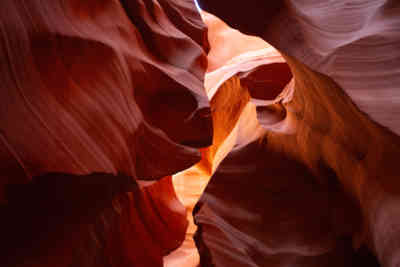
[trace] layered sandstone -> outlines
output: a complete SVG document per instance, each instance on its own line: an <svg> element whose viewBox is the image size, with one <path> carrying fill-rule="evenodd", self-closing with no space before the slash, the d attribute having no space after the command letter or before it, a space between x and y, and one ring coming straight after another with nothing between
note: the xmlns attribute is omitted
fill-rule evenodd
<svg viewBox="0 0 400 267"><path fill-rule="evenodd" d="M63 0L48 1L4 1L0 5L0 154L1 159L0 206L3 215L0 225L0 265L5 267L24 266L120 266L167 267L200 266L398 266L400 261L399 173L397 164L400 154L399 79L400 3L388 0L373 0L327 2L298 0L280 1L220 1L200 0L200 6L210 12L199 14L192 0ZM191 242L194 233L199 255ZM193 212L196 228L187 212ZM174 190L186 197L178 199Z"/></svg>
<svg viewBox="0 0 400 267"><path fill-rule="evenodd" d="M162 266L164 256L183 242L187 225L184 208L175 195L170 175L187 168L200 160L201 156L197 148L211 145L212 125L208 100L204 88L204 75L207 66L206 53L208 49L206 30L193 2L184 0L104 1L57 0L53 1L3 1L0 5L0 140L1 173L0 184L0 198L3 215L0 266Z"/></svg>
<svg viewBox="0 0 400 267"><path fill-rule="evenodd" d="M294 78L288 83L287 67L268 64L241 73L239 66L236 73L242 79L232 96L246 88L257 111L252 114L241 113L247 125L253 123L246 131L248 138L236 138L231 141L233 149L218 166L194 211L196 222L199 228L196 235L202 266L380 266L397 266L399 261L399 200L397 160L400 154L397 93L399 53L395 53L399 34L395 33L398 22L399 6L392 1L362 1L358 4L348 1L340 1L336 4L298 1L264 3L249 0L246 4L221 1L199 1L201 6L243 32L257 35L273 45L282 52ZM248 64L254 60L249 56L242 64ZM266 130L259 132L260 126Z"/></svg>

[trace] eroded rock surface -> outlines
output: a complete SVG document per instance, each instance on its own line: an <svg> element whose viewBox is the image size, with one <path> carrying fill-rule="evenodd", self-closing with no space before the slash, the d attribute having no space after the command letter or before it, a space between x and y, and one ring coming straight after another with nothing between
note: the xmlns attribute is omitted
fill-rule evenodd
<svg viewBox="0 0 400 267"><path fill-rule="evenodd" d="M200 6L205 10L217 16L226 22L232 27L245 33L261 37L280 51L294 57L314 70L325 74L333 79L352 99L357 106L374 120L398 134L400 133L399 99L400 69L400 35L398 31L400 24L400 2L390 0L365 0L359 1L343 0L332 2L309 1L305 0L277 1L270 1L250 0L245 3L228 1L198 0Z"/></svg>
<svg viewBox="0 0 400 267"><path fill-rule="evenodd" d="M365 264L378 265L372 253L376 255L383 266L395 266L399 246L397 244L398 236L396 214L393 207L398 205L396 191L398 187L395 160L400 150L398 137L370 120L356 108L331 79L316 73L299 63L288 59L292 67L295 80L294 94L289 102L269 105L268 109L275 109L277 104L285 111L277 131L275 120L273 123L260 121L268 130L254 142L233 150L219 165L195 210L195 220L198 225L197 242L204 266L281 266L295 263L299 266L351 266ZM287 132L283 125L289 125L291 130ZM258 110L258 118L266 116ZM385 171L382 176L382 167ZM251 119L256 120L256 115Z"/></svg>
<svg viewBox="0 0 400 267"><path fill-rule="evenodd" d="M1 161L0 198L3 215L0 266L162 266L162 257L182 243L187 225L184 208L175 197L170 175L187 168L201 159L198 148L210 145L212 138L212 124L208 100L204 88L204 75L207 65L206 53L208 49L205 27L192 1L147 0L141 1L103 1L58 0L54 1L3 1L0 5L0 153Z"/></svg>
<svg viewBox="0 0 400 267"><path fill-rule="evenodd" d="M281 51L294 77L288 82L289 75L273 75L272 65L248 69L238 76L243 77L234 94L246 87L257 112L241 114L248 126L243 138L234 137L232 151L218 166L194 212L198 229L196 239L203 266L397 266L400 259L400 219L398 211L399 202L400 174L396 165L400 150L397 93L398 52L396 48L399 35L394 33L398 23L399 7L392 1L362 1L356 4L352 1L339 1L335 4L297 1L276 1L271 3L251 1L245 4L220 1L200 1L200 6L220 17L239 30L262 37ZM247 57L240 64L249 65L255 58ZM353 29L360 20L363 27ZM288 73L286 67L277 73ZM361 17L368 17L367 24ZM256 138L249 133L258 133ZM259 131L260 125L266 131ZM239 73L240 66L234 74Z"/></svg>
<svg viewBox="0 0 400 267"><path fill-rule="evenodd" d="M194 212L198 230L195 238L203 266L390 266L398 266L400 261L399 182L398 159L400 155L399 85L399 4L395 1L338 1L334 3L317 1L217 1L201 0L199 5L227 22L207 13L201 14L209 27L208 44L205 27L191 0L124 0L56 1L4 1L0 5L0 154L1 161L0 200L2 213L0 266L88 266L162 266L164 256L182 244L187 227L184 207L177 199L171 183L171 175L201 161L196 167L203 176L214 174ZM244 35L227 25L258 37ZM266 43L262 39L276 47L282 54Z"/></svg>

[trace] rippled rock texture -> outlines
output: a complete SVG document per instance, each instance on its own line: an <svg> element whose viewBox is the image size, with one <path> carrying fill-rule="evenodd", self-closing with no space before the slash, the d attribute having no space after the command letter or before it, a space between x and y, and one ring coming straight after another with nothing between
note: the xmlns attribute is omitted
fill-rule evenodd
<svg viewBox="0 0 400 267"><path fill-rule="evenodd" d="M232 27L248 34L259 36L282 52L294 57L314 70L322 73L332 78L352 99L359 108L381 124L389 128L396 133L400 133L399 99L400 93L398 86L400 82L400 54L397 52L400 48L399 20L400 2L391 0L362 0L358 1L342 0L333 2L323 1L294 0L286 1L268 1L250 0L246 2L221 0L222 1L198 0L201 7L225 21Z"/></svg>
<svg viewBox="0 0 400 267"><path fill-rule="evenodd" d="M2 213L0 266L162 266L162 257L182 243L187 225L184 207L176 198L170 175L189 167L202 158L198 148L210 145L212 140L212 124L208 99L204 89L204 75L207 65L206 53L208 49L206 29L192 1L181 0L105 1L56 0L52 1L1 1L0 6L0 153L1 160L0 197Z"/></svg>
<svg viewBox="0 0 400 267"><path fill-rule="evenodd" d="M398 83L399 59L398 44L399 7L396 1L338 1L334 3L315 1L248 1L245 6L242 2L202 0L200 6L222 18L230 25L244 32L260 36L281 51L287 64L271 61L249 69L238 67L253 64L256 59L247 55L228 76L241 80L232 87L233 95L244 90L248 90L251 113L244 109L235 127L241 133L229 140L233 149L218 166L194 211L198 231L195 238L201 257L201 266L398 266L400 259L399 171L396 165L400 154L399 122ZM215 123L214 132L221 127ZM208 164L215 164L211 158Z"/></svg>
<svg viewBox="0 0 400 267"><path fill-rule="evenodd" d="M240 144L219 165L195 210L195 220L199 227L197 242L204 266L279 266L290 264L301 266L358 266L365 261L375 267L374 257L365 251L367 246L388 266L388 262L396 260L398 233L395 207L399 204L396 197L397 179L398 175L395 166L399 151L399 138L372 122L356 109L351 102L330 79L315 73L302 65L289 61L294 67L295 86L291 101L266 106L267 110L257 108L257 116L247 117L247 121L258 117L261 125L266 128L266 132L253 142L244 146ZM279 121L262 118L281 113ZM315 112L324 116L315 116ZM351 123L346 120L356 121Z"/></svg>
<svg viewBox="0 0 400 267"><path fill-rule="evenodd" d="M200 5L212 14L202 12L203 23L192 0L54 0L50 1L3 1L0 5L0 206L2 217L0 224L0 266L11 267L82 266L159 267L163 265L163 257L181 245L189 230L184 207L175 196L171 175L197 164L188 175L203 187L211 174L211 179L193 211L198 228L195 238L202 266L258 266L380 266L395 267L400 264L400 187L398 165L400 154L399 87L400 59L400 4L394 0L326 1L289 0L285 1L257 1L200 0ZM172 255L169 265L182 263L178 253ZM202 189L196 189L188 205L192 206ZM196 258L185 258L187 264L196 264Z"/></svg>

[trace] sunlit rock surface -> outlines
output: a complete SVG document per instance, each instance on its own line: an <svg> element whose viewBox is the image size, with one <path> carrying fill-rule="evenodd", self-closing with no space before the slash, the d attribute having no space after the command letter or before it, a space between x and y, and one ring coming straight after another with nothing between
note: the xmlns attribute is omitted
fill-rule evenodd
<svg viewBox="0 0 400 267"><path fill-rule="evenodd" d="M259 91L268 93L272 90L257 90L257 86L252 86L251 92L242 87L240 83L261 83L263 87L267 86L268 81L272 81L271 87L280 93L291 78L291 74L284 59L277 50L259 38L246 35L230 27L218 18L202 10L202 17L208 28L208 37L210 45L208 56L209 65L205 81L205 87L211 103L214 129L213 145L206 149L202 149L203 155L202 161L199 165L211 174L222 159L227 155L234 145L249 143L263 132L257 120L247 118L255 114L254 99L249 99ZM283 66L283 71L279 70L274 72L277 66ZM257 75L260 69L268 75ZM279 83L276 87L274 83Z"/></svg>
<svg viewBox="0 0 400 267"><path fill-rule="evenodd" d="M274 66L282 64L286 66L283 58L276 50L260 39L245 35L229 27L219 19L205 12L201 12L203 19L208 28L208 36L210 44L210 51L208 55L209 67L205 77L205 85L207 93L210 99L214 129L213 134L213 146L201 149L203 158L201 162L193 167L174 176L173 180L176 193L187 208L189 224L186 240L180 248L166 257L166 267L181 266L196 266L199 262L199 256L193 241L193 234L196 228L193 222L192 214L193 208L199 199L210 178L221 160L230 152L235 145L244 145L251 142L265 131L256 119L256 106L250 102L250 95L247 89L240 85L240 79L250 82L259 83L261 78L257 75L259 68L274 70ZM256 75L249 75L254 71ZM222 45L224 49L220 50Z"/></svg>
<svg viewBox="0 0 400 267"><path fill-rule="evenodd" d="M211 176L197 165L196 165L195 166L173 176L173 185L178 198L186 208L187 216L189 223L186 234L186 237L182 245L177 249L164 258L164 267L174 267L178 266L183 267L197 267L200 261L200 257L194 242L193 236L197 228L194 223L192 213L195 205L199 199Z"/></svg>
<svg viewBox="0 0 400 267"><path fill-rule="evenodd" d="M299 266L357 266L369 264L377 266L371 251L379 257L382 263L396 261L398 236L396 214L392 207L398 205L395 195L398 187L395 160L400 150L398 137L372 122L356 109L349 100L330 79L315 73L298 63L289 61L294 68L295 86L291 101L279 104L285 115L279 124L290 125L290 132L285 127L273 128L248 145L234 149L221 163L212 177L195 211L195 220L199 227L196 238L204 266L282 266L295 263ZM384 177L379 170L383 167L385 171ZM315 111L325 116L315 116ZM259 111L258 117L265 117ZM386 216L390 216L391 221L387 221ZM268 105L272 109L279 107ZM357 123L346 122L348 119ZM328 124L332 119L335 123ZM262 125L268 127L268 123Z"/></svg>
<svg viewBox="0 0 400 267"><path fill-rule="evenodd" d="M234 28L248 34L259 36L282 52L294 57L314 70L325 74L333 79L352 99L357 106L374 120L398 134L400 133L399 101L400 97L400 53L400 35L398 30L400 26L400 2L391 0L363 0L359 1L343 0L333 2L329 1L313 1L301 0L279 1L268 1L248 0L245 5L239 1L228 1L198 0L200 6L205 10L217 16Z"/></svg>
<svg viewBox="0 0 400 267"><path fill-rule="evenodd" d="M166 267L204 266L398 266L400 262L399 183L398 159L400 155L399 89L399 5L396 1L348 0L332 2L296 0L282 1L220 1L200 0L200 6L214 14L202 13L208 33L192 0L88 0L4 1L0 5L0 154L1 158L0 201L3 218L0 223L0 266L83 266L122 266ZM191 216L193 210L198 227L195 237L197 252L192 239L196 227ZM281 54L262 39L279 49Z"/></svg>
<svg viewBox="0 0 400 267"><path fill-rule="evenodd" d="M53 1L1 1L0 6L0 151L1 162L0 195L2 214L0 266L26 266L162 266L162 257L183 243L187 223L184 207L177 199L169 176L189 167L202 158L198 148L210 145L212 140L212 124L208 100L204 87L204 75L207 65L206 53L208 49L206 29L192 1L180 0L142 1L57 0Z"/></svg>
<svg viewBox="0 0 400 267"><path fill-rule="evenodd" d="M232 150L217 168L194 210L195 219L198 229L195 237L203 266L398 266L400 258L399 172L397 166L400 150L398 111L398 59L400 55L397 51L399 9L394 1L360 1L357 5L352 1L340 1L336 4L315 2L295 1L264 3L253 1L243 3L228 1L199 1L200 5L242 31L260 36L282 51L294 78L283 86L288 80L287 67L280 69L267 65L240 72L241 82L236 91L247 89L256 112L246 118L247 124L256 121L247 133L257 133L255 137L236 140ZM359 32L351 28L369 14L367 21ZM275 72L286 75L270 75ZM260 126L266 131L258 131Z"/></svg>

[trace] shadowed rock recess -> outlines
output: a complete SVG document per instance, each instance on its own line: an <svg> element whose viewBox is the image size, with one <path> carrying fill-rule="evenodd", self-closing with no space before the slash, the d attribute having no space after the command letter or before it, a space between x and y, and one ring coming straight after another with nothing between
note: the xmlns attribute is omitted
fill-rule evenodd
<svg viewBox="0 0 400 267"><path fill-rule="evenodd" d="M210 145L212 140L212 123L208 99L203 84L207 64L206 53L208 49L206 29L194 4L190 1L174 1L62 0L36 1L0 1L0 151L1 163L0 194L1 212L0 233L1 239L0 266L83 266L144 266L163 266L163 256L178 247L184 240L187 224L184 206L176 198L170 175L189 167L202 158L198 148Z"/></svg>
<svg viewBox="0 0 400 267"><path fill-rule="evenodd" d="M247 124L238 124L238 130L253 134L260 127L266 129L251 141L241 137L229 141L233 149L217 167L199 202L194 209L194 218L198 228L195 238L203 266L400 266L400 172L397 167L400 155L399 120L400 105L398 99L399 89L400 53L398 47L400 36L400 3L396 1L254 1L241 2L201 0L200 6L245 33L259 36L280 50L293 76L292 80L285 65L267 64L242 72L236 67L240 82L236 88L237 92L247 88L256 113L243 115ZM259 123L249 128L248 123L255 120ZM256 60L247 56L247 65ZM220 125L213 125L217 132ZM209 165L216 164L209 158Z"/></svg>
<svg viewBox="0 0 400 267"><path fill-rule="evenodd" d="M311 1L307 0L259 1L197 0L202 10L197 9L193 0L6 0L0 2L0 267L272 267L296 266L301 267L396 267L400 266L400 78L400 2L393 0L365 0Z"/></svg>

